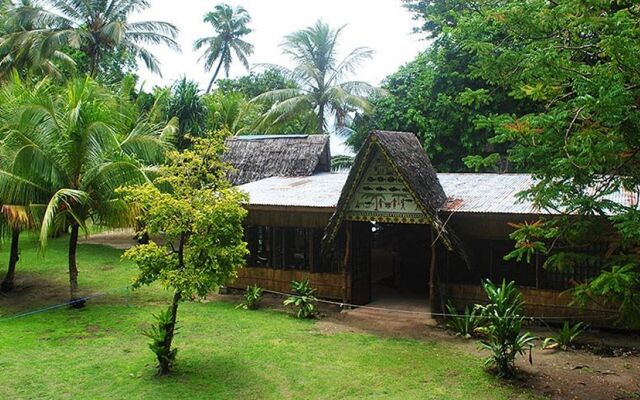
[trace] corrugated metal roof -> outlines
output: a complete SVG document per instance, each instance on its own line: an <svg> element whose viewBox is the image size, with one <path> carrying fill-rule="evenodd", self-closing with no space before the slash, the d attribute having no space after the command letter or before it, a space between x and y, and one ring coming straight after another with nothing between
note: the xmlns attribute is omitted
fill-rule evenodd
<svg viewBox="0 0 640 400"><path fill-rule="evenodd" d="M447 197L447 201L440 210L445 212L468 213L536 214L550 214L550 212L536 209L529 201L520 202L515 195L529 188L534 181L529 174L454 173L439 173L438 177ZM336 206L348 175L344 173L323 173L305 177L273 177L237 187L250 195L250 205L304 207L321 207L330 208ZM630 192L619 192L605 197L625 206L637 206L638 194Z"/></svg>
<svg viewBox="0 0 640 400"><path fill-rule="evenodd" d="M348 175L344 173L321 173L305 177L273 177L237 186L243 191L249 194L251 205L301 207L320 207L335 208Z"/></svg>

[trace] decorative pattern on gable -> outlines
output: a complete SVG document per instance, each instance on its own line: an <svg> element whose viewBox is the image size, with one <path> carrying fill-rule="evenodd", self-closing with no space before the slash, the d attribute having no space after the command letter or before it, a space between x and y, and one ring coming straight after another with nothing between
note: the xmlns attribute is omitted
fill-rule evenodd
<svg viewBox="0 0 640 400"><path fill-rule="evenodd" d="M401 178L381 152L377 152L348 204L345 219L353 221L373 221L386 223L425 224L429 221L419 208L413 196Z"/></svg>

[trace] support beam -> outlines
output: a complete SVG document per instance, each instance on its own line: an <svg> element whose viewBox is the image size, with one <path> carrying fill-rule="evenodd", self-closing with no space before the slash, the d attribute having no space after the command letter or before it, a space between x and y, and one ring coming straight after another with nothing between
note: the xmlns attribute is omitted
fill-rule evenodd
<svg viewBox="0 0 640 400"><path fill-rule="evenodd" d="M431 313L436 313L438 309L437 298L437 285L436 287L437 263L436 251L437 245L434 230L432 226L430 229L431 235L431 258L430 262L429 285L429 301Z"/></svg>
<svg viewBox="0 0 640 400"><path fill-rule="evenodd" d="M343 302L346 303L349 301L348 284L349 264L350 262L351 253L352 225L352 221L347 221L345 225L346 235L345 245L345 249L342 268L343 272Z"/></svg>

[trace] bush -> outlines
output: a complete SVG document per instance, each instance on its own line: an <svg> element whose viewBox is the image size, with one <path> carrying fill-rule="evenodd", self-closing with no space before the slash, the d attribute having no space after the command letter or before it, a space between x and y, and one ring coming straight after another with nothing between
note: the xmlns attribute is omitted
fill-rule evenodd
<svg viewBox="0 0 640 400"><path fill-rule="evenodd" d="M544 349L561 348L559 349L565 350L569 348L573 343L578 336L589 327L581 322L579 322L571 326L568 321L565 321L562 328L557 335L546 338L543 342L542 347Z"/></svg>
<svg viewBox="0 0 640 400"><path fill-rule="evenodd" d="M479 308L477 306L472 309L465 307L463 314L460 314L450 301L446 306L449 317L447 323L447 327L455 332L459 335L465 338L469 338L473 336L477 333L477 329L483 326L484 320Z"/></svg>
<svg viewBox="0 0 640 400"><path fill-rule="evenodd" d="M255 310L259 308L259 304L261 300L263 293L263 289L257 285L253 285L247 287L244 294L244 299L242 303L238 307L244 308L246 310Z"/></svg>
<svg viewBox="0 0 640 400"><path fill-rule="evenodd" d="M314 318L316 314L316 306L317 298L312 294L316 291L312 287L311 289L308 278L300 282L294 281L291 282L291 287L293 294L282 303L286 306L291 306L297 309L296 317L303 319Z"/></svg>
<svg viewBox="0 0 640 400"><path fill-rule="evenodd" d="M531 349L536 338L528 332L522 333L521 331L524 318L522 314L524 302L521 294L515 287L515 283L503 281L501 286L494 285L489 279L482 283L489 300L487 306L479 306L487 323L486 329L487 339L481 342L483 348L487 349L493 354L485 360L485 365L491 365L496 368L497 375L501 377L512 377L515 372L515 360L518 355L523 355L528 348L529 352L529 362L531 362Z"/></svg>

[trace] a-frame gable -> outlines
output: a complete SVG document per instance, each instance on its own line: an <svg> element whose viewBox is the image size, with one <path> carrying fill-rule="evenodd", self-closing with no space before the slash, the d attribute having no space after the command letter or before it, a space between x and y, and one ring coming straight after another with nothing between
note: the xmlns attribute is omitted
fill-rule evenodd
<svg viewBox="0 0 640 400"><path fill-rule="evenodd" d="M345 220L358 221L374 221L386 223L429 224L429 219L422 211L417 199L407 185L404 179L379 147L375 146L370 156L371 160L367 164L367 168L361 172L361 177L354 192L348 202L345 214Z"/></svg>

